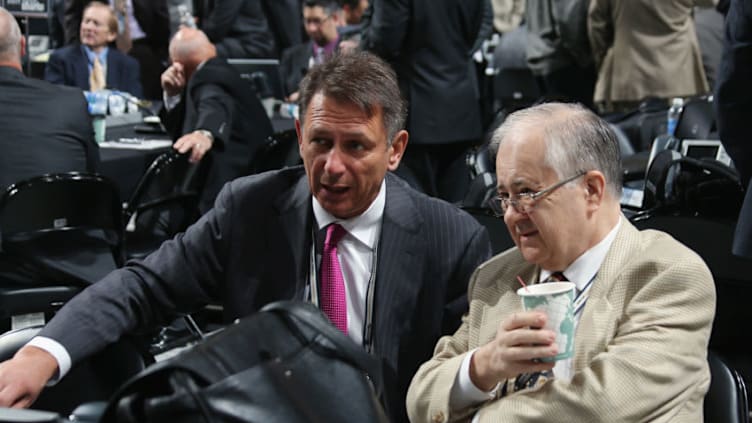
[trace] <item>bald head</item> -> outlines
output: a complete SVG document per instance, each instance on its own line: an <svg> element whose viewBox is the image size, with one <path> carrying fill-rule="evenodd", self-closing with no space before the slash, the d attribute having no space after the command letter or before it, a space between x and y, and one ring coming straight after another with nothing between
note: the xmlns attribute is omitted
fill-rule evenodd
<svg viewBox="0 0 752 423"><path fill-rule="evenodd" d="M170 43L169 50L171 61L181 63L186 71L187 79L199 64L216 56L216 49L203 32L195 28L181 27L176 33Z"/></svg>
<svg viewBox="0 0 752 423"><path fill-rule="evenodd" d="M24 41L19 27L14 17L5 9L0 6L0 65L8 65L20 68L20 62L23 51Z"/></svg>

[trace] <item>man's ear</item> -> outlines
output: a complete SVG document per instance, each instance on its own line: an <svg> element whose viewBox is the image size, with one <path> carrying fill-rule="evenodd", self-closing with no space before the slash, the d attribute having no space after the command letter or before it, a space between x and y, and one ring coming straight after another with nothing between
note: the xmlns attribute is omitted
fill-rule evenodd
<svg viewBox="0 0 752 423"><path fill-rule="evenodd" d="M595 170L587 172L583 177L585 185L585 194L588 204L600 206L604 198L606 189L606 182L605 177L602 172Z"/></svg>
<svg viewBox="0 0 752 423"><path fill-rule="evenodd" d="M395 136L389 149L388 155L388 169L392 171L397 169L408 143L409 135L407 131L401 129Z"/></svg>

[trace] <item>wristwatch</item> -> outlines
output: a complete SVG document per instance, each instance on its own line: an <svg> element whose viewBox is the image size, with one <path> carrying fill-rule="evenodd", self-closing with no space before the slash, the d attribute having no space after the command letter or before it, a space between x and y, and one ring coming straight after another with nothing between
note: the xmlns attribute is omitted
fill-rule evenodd
<svg viewBox="0 0 752 423"><path fill-rule="evenodd" d="M214 139L214 137L210 131L203 129L198 129L194 131L203 135L206 137L213 143Z"/></svg>

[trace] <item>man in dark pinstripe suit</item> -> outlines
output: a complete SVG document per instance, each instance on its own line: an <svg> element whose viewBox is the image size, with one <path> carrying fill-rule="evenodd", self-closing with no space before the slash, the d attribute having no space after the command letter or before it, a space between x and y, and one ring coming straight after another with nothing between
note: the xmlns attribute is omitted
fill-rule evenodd
<svg viewBox="0 0 752 423"><path fill-rule="evenodd" d="M488 234L470 216L443 201L420 194L389 172L398 166L409 136L403 129L404 107L393 71L383 61L365 52L333 58L319 67L313 67L301 84L301 121L296 123L303 166L237 179L224 187L212 210L186 231L140 262L133 262L93 285L65 306L40 334L41 340L21 349L14 359L0 365L0 405L27 406L36 396L43 383L58 373L64 374L68 362L76 362L136 328L167 322L179 311L192 310L211 301L222 301L228 319L249 315L270 301L293 298L318 302L318 267L320 262L321 234L331 222L339 224L348 232L337 246L346 288L348 336L383 361L386 406L393 421L406 421L405 396L410 380L420 364L431 356L434 344L441 335L453 333L467 308L466 289L471 272L491 255ZM59 345L66 355L53 357L48 341Z"/></svg>

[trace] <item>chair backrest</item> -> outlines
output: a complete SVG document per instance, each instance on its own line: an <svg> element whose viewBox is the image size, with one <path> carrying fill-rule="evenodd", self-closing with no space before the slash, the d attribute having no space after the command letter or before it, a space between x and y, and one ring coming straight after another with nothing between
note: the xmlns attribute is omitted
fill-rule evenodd
<svg viewBox="0 0 752 423"><path fill-rule="evenodd" d="M132 236L167 239L184 230L199 217L198 204L210 164L208 156L197 163L189 163L187 155L182 155L174 151L169 151L157 157L148 168L125 207L126 227L126 250Z"/></svg>
<svg viewBox="0 0 752 423"><path fill-rule="evenodd" d="M13 280L17 282L40 284L80 284L93 283L122 264L122 213L119 190L116 185L103 176L76 172L45 175L16 183L8 188L0 201L0 238L3 263L12 263L13 269L19 269L19 274L30 275Z"/></svg>
<svg viewBox="0 0 752 423"><path fill-rule="evenodd" d="M711 133L716 129L716 117L715 110L712 103L712 98L703 97L689 99L684 103L681 114L676 126L675 136L679 139L707 139Z"/></svg>
<svg viewBox="0 0 752 423"><path fill-rule="evenodd" d="M511 237L503 219L498 217L494 216L490 209L486 208L463 207L463 209L477 220L487 230L490 240L493 254L497 254L515 246L514 242Z"/></svg>
<svg viewBox="0 0 752 423"><path fill-rule="evenodd" d="M708 350L708 360L711 376L711 383L704 400L704 421L709 422L740 423L749 423L749 411L746 384L737 371L729 367L715 352Z"/></svg>
<svg viewBox="0 0 752 423"><path fill-rule="evenodd" d="M76 172L45 175L19 182L8 187L0 202L0 234L3 243L15 242L37 237L46 233L53 232L81 230L105 230L108 236L116 237L112 243L118 243L121 236L122 218L120 207L119 191L116 185L103 176Z"/></svg>
<svg viewBox="0 0 752 423"><path fill-rule="evenodd" d="M45 388L32 406L32 409L51 411L64 415L69 415L76 407L85 402L100 401L105 401L127 380L153 362L153 358L141 348L140 344L129 338L124 337L100 352L74 365L68 374L56 385ZM0 362L9 359L24 345L40 332L42 326L34 326L4 333L0 337Z"/></svg>

